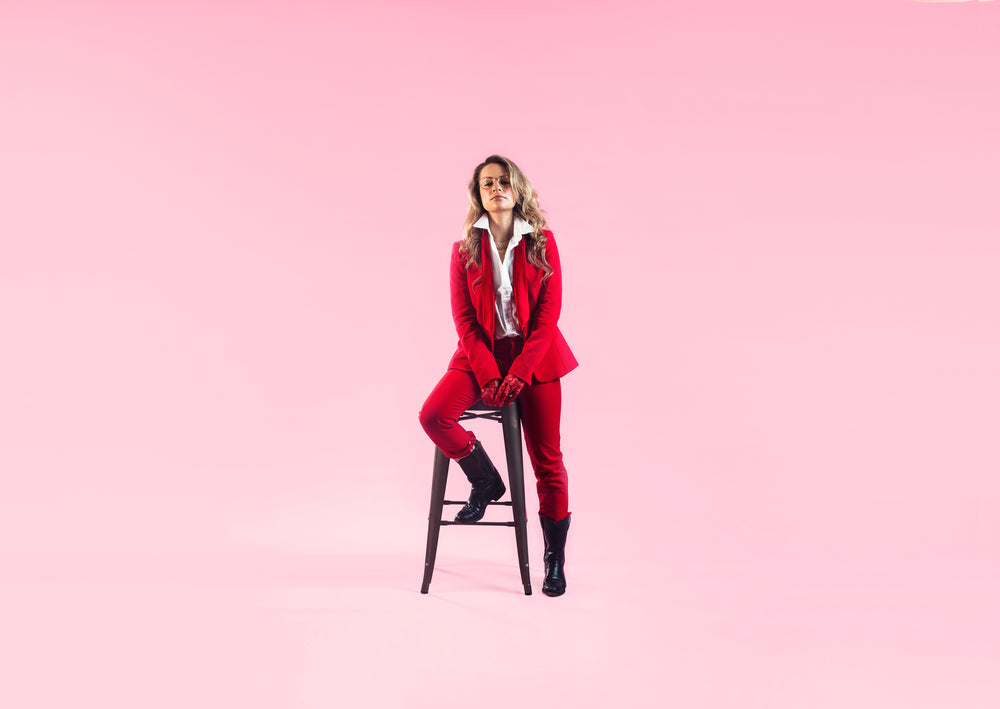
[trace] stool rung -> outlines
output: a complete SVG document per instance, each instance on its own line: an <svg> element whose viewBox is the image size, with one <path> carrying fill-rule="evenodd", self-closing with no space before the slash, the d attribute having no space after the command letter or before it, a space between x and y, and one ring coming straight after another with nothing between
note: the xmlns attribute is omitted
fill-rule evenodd
<svg viewBox="0 0 1000 709"><path fill-rule="evenodd" d="M455 525L458 526L506 526L511 527L515 526L515 522L512 521L508 522L483 522L483 521L471 523L463 523L451 521L445 521L443 520L439 523L443 526Z"/></svg>
<svg viewBox="0 0 1000 709"><path fill-rule="evenodd" d="M442 504L449 505L465 505L467 501L453 501L445 500ZM498 501L496 502L492 502L486 503L489 505L502 505L511 506L513 501Z"/></svg>
<svg viewBox="0 0 1000 709"><path fill-rule="evenodd" d="M490 411L488 412L479 414L470 412L467 412L459 416L458 421L466 421L474 419L485 419L500 422L502 421L502 414L498 411Z"/></svg>

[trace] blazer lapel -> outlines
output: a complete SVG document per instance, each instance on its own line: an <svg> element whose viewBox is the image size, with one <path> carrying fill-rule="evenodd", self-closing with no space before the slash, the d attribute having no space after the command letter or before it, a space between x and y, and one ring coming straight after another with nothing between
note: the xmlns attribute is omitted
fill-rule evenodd
<svg viewBox="0 0 1000 709"><path fill-rule="evenodd" d="M481 265L481 278L480 321L483 325L487 338L488 346L492 350L495 331L495 292L491 249L487 230L482 228L480 257Z"/></svg>
<svg viewBox="0 0 1000 709"><path fill-rule="evenodd" d="M524 336L528 337L529 310L526 268L527 270L526 253L527 245L525 237L515 248L514 259L513 290L514 304L518 323Z"/></svg>

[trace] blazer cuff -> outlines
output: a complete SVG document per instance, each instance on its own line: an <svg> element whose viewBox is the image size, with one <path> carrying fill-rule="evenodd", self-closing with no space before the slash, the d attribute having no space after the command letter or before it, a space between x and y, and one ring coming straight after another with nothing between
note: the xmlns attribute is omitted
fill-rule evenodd
<svg viewBox="0 0 1000 709"><path fill-rule="evenodd" d="M502 379L499 369L494 361L492 368L489 367L477 369L474 372L475 377L481 389L489 382L495 379Z"/></svg>
<svg viewBox="0 0 1000 709"><path fill-rule="evenodd" d="M519 361L518 357L511 365L509 372L523 381L527 384L531 384L533 373L533 368L530 368L525 364Z"/></svg>

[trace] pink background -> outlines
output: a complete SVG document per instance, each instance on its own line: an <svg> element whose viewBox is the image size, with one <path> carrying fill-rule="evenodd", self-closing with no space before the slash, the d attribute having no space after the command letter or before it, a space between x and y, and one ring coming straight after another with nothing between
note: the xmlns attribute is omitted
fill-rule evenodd
<svg viewBox="0 0 1000 709"><path fill-rule="evenodd" d="M999 706L1000 410L997 166L1000 160L1000 3L930 4L884 0L667 3L639 0L608 2L40 2L0 3L0 675L0 705L14 707L630 706L649 707L990 707ZM534 596L521 595L508 531L444 529L430 596L419 595L432 449L415 416L456 344L447 301L447 257L462 224L470 169L492 151L513 157L533 180L559 240L566 280L562 328L583 366L564 380L563 438L574 514L564 598L541 596L541 533L530 527ZM499 458L499 431L478 429Z"/></svg>

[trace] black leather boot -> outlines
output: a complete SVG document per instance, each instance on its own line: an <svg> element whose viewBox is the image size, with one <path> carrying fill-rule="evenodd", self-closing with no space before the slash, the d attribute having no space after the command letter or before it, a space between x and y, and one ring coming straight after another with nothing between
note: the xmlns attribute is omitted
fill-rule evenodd
<svg viewBox="0 0 1000 709"><path fill-rule="evenodd" d="M565 557L565 545L571 517L569 515L559 522L543 516L540 517L545 547L544 557L545 575L542 590L545 595L552 596L561 596L566 590L566 581L564 573Z"/></svg>
<svg viewBox="0 0 1000 709"><path fill-rule="evenodd" d="M464 523L471 523L480 520L484 515L488 502L497 500L505 494L506 488L498 472L487 455L480 442L476 441L471 453L457 461L472 485L472 489L468 501L455 517L455 522Z"/></svg>

